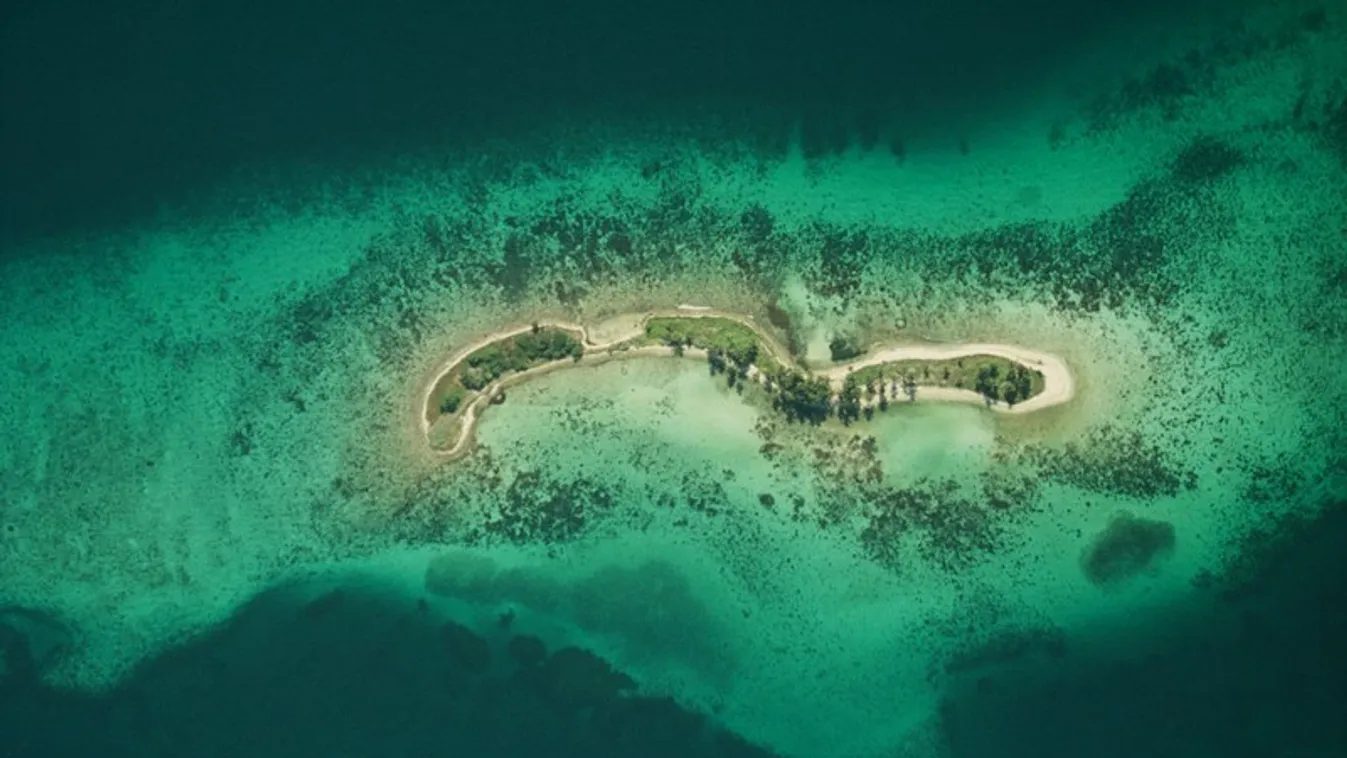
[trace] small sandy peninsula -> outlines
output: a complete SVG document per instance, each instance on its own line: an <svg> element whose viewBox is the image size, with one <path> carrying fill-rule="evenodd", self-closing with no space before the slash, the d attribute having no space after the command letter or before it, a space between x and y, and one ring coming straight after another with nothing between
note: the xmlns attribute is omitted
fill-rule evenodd
<svg viewBox="0 0 1347 758"><path fill-rule="evenodd" d="M561 322L543 322L507 328L488 334L452 354L436 368L418 398L417 416L422 434L437 458L456 459L470 452L478 422L489 405L503 401L507 388L557 370L632 357L681 355L721 363L731 377L769 387L804 381L827 394L825 404L841 418L838 406L850 402L868 414L889 404L935 401L978 404L995 413L1024 414L1067 403L1075 396L1075 382L1069 367L1060 357L1021 346L988 343L876 345L860 357L811 372L798 364L787 350L750 316L706 306L680 305L677 309L620 315L589 325ZM998 362L1025 377L1031 377L1035 391L1022 393L1018 402L997 401L994 390L990 393L965 386L945 386L927 371L913 372L914 367L962 365L969 359ZM741 346L752 341L747 354L728 361L715 343L699 344L690 337L685 345L656 340L653 327L680 323L684 318L693 331L701 325L731 326L717 330ZM486 355L497 356L496 346L514 346L525 341L531 345L544 342L569 352L562 358L542 351L534 361L469 382L467 375L480 370ZM892 366L909 372L907 379L894 379L884 373ZM864 396L856 385L864 376Z"/></svg>

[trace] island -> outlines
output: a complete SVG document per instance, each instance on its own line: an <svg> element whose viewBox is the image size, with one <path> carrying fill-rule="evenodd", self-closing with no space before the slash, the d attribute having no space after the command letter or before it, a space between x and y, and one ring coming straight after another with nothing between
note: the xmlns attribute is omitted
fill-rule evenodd
<svg viewBox="0 0 1347 758"><path fill-rule="evenodd" d="M1000 413L1027 413L1068 402L1074 394L1073 376L1061 358L1015 346L992 344L928 344L877 346L837 364L812 369L801 364L750 316L701 306L681 306L677 310L630 315L630 327L599 336L581 324L536 323L491 334L451 356L436 371L421 397L420 422L428 443L435 454L455 460L470 451L475 429L485 408L505 401L507 388L564 367L638 356L668 355L706 360L711 376L720 376L732 388L756 387L770 400L770 407L790 421L811 424L861 422L897 403L913 403L922 400L975 403Z"/></svg>

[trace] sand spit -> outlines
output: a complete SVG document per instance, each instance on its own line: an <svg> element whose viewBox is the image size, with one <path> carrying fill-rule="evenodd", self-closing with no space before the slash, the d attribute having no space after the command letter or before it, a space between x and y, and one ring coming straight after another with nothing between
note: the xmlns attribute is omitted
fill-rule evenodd
<svg viewBox="0 0 1347 758"><path fill-rule="evenodd" d="M784 366L803 371L778 342L749 316L705 306L681 305L672 311L656 311L612 317L592 326L563 322L540 322L535 326L563 330L581 335L585 350L579 360L561 359L498 379L472 398L460 412L453 445L445 449L431 445L437 457L454 460L471 451L477 421L494 396L506 388L573 365L594 365L618 358L673 355L673 349L663 345L632 345L633 341L643 336L647 322L656 317L716 317L736 321L754 330L768 354ZM998 413L1024 414L1067 403L1075 396L1075 379L1062 358L1018 346L987 343L888 345L856 360L810 373L825 378L839 390L849 372L888 362L910 360L946 360L987 354L1016 362L1041 372L1045 384L1041 393L1013 406L991 402L972 389L920 386L912 400L981 404ZM433 400L437 386L467 357L485 346L534 330L534 323L489 334L449 356L434 372L418 398L417 415L423 437L430 443L433 423ZM683 355L705 359L706 352L688 348ZM762 380L755 370L749 377Z"/></svg>

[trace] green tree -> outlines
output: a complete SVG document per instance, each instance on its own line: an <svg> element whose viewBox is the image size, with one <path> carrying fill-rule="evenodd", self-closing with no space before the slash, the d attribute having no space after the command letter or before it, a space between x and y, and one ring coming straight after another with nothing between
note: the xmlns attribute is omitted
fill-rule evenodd
<svg viewBox="0 0 1347 758"><path fill-rule="evenodd" d="M707 358L710 374L715 375L723 372L727 369L727 365L724 354L719 348L711 348L707 350Z"/></svg>
<svg viewBox="0 0 1347 758"><path fill-rule="evenodd" d="M492 378L488 374L487 370L479 366L469 366L460 373L459 381L466 388L470 390L479 391L488 385Z"/></svg>
<svg viewBox="0 0 1347 758"><path fill-rule="evenodd" d="M997 379L999 371L996 365L988 364L979 368L974 388L981 395L989 401L996 401L999 397L999 388Z"/></svg>
<svg viewBox="0 0 1347 758"><path fill-rule="evenodd" d="M836 335L829 342L830 357L833 362L841 362L858 357L863 354L864 350L850 337L843 335Z"/></svg>
<svg viewBox="0 0 1347 758"><path fill-rule="evenodd" d="M439 407L440 412L445 415L450 415L456 413L461 406L466 396L466 391L461 388L452 388L441 400Z"/></svg>
<svg viewBox="0 0 1347 758"><path fill-rule="evenodd" d="M837 409L838 418L846 425L860 418L861 413L861 397L860 388L853 375L848 375L844 382L843 388L840 394Z"/></svg>
<svg viewBox="0 0 1347 758"><path fill-rule="evenodd" d="M778 379L778 391L773 405L787 416L787 420L807 422L817 424L827 419L832 412L831 389L826 379L809 377L800 372L782 372Z"/></svg>

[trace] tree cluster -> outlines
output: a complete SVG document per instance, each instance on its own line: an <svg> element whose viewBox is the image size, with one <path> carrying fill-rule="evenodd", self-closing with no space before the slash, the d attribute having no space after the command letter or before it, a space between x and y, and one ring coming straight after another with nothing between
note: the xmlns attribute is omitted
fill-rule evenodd
<svg viewBox="0 0 1347 758"><path fill-rule="evenodd" d="M974 389L990 402L1003 401L1011 407L1021 400L1028 398L1032 393L1031 373L1024 367L1014 363L1003 375L995 364L988 364L979 369Z"/></svg>
<svg viewBox="0 0 1347 758"><path fill-rule="evenodd" d="M859 419L862 411L861 398L861 386L854 374L846 377L842 390L839 396L836 411L838 417L844 424L848 424Z"/></svg>
<svg viewBox="0 0 1347 758"><path fill-rule="evenodd" d="M574 336L562 330L542 329L535 325L532 331L480 349L467 358L466 365L460 376L460 381L465 388L476 391L480 390L507 373L523 371L542 364L568 357L578 361L583 354L583 345Z"/></svg>
<svg viewBox="0 0 1347 758"><path fill-rule="evenodd" d="M845 335L837 335L829 341L830 360L834 362L842 362L859 357L866 351L852 339Z"/></svg>
<svg viewBox="0 0 1347 758"><path fill-rule="evenodd" d="M827 419L832 413L832 393L830 385L826 379L811 377L798 372L784 371L777 374L775 381L777 391L773 401L773 407L784 413L789 420L807 422L817 424Z"/></svg>
<svg viewBox="0 0 1347 758"><path fill-rule="evenodd" d="M465 387L452 387L441 400L439 407L441 413L445 415L450 415L458 411L466 397L467 392Z"/></svg>
<svg viewBox="0 0 1347 758"><path fill-rule="evenodd" d="M729 360L737 368L744 369L756 363L759 355L758 339L751 329L725 319L713 318L696 319L682 318L651 319L647 326L647 335L677 350L687 347L696 347L712 353L718 353Z"/></svg>

